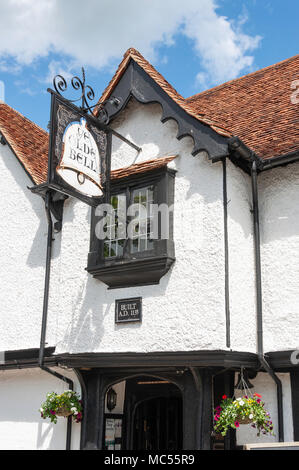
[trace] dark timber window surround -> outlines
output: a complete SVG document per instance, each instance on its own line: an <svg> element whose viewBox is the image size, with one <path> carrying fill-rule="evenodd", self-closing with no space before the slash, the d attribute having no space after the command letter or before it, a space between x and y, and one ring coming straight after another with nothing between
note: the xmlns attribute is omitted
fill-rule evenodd
<svg viewBox="0 0 299 470"><path fill-rule="evenodd" d="M111 185L111 204L116 216L106 223L107 238L103 241L96 236L96 226L100 219L96 214L96 210L92 208L90 249L87 270L92 275L106 284L111 288L118 288L159 283L161 277L165 275L175 260L173 237L173 219L171 210L169 214L169 238L164 240L161 236L161 215L159 215L158 230L158 239L152 239L153 226L149 209L149 204L167 204L170 208L174 201L174 182L175 170L164 167L141 174L137 173L120 179L112 180ZM119 224L117 215L122 211L127 210L129 206L137 203L142 204L146 210L146 216L139 219L131 238L118 237L114 230ZM127 225L130 221L130 217L127 217Z"/></svg>

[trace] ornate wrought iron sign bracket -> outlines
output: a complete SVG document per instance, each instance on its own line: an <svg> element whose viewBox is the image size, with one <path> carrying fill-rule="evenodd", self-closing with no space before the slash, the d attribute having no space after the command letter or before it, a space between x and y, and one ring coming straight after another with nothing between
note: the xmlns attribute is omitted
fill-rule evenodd
<svg viewBox="0 0 299 470"><path fill-rule="evenodd" d="M107 125L109 122L109 117L107 112L105 108L105 103L108 102L113 105L117 108L122 104L122 99L113 96L106 101L107 102L100 103L90 106L89 101L93 101L95 98L95 94L93 89L90 85L86 85L85 69L82 66L82 78L75 76L71 79L71 85L73 89L77 91L80 90L80 96L77 98L72 100L68 99L69 102L74 103L81 101L80 109L85 112L91 112L94 107L98 106L98 118L102 123ZM68 87L66 79L61 75L56 75L53 80L53 85L56 93L62 96L62 93L66 92Z"/></svg>
<svg viewBox="0 0 299 470"><path fill-rule="evenodd" d="M81 102L80 110L85 113L92 112L93 109L97 107L97 119L103 124L107 126L109 124L110 118L104 104L110 103L116 108L123 106L123 101L121 97L116 97L112 95L109 99L101 103L98 102L93 105L89 105L89 101L94 100L95 96L94 91L90 85L86 85L85 69L82 66L82 79L75 75L71 80L71 85L74 90L80 90L80 96L73 100L67 99L68 102L73 103ZM53 80L54 91L60 96L63 97L62 93L65 93L68 87L66 79L61 75L56 75ZM138 152L140 152L141 148L112 129L110 129L111 133L116 137L132 147Z"/></svg>
<svg viewBox="0 0 299 470"><path fill-rule="evenodd" d="M51 113L49 125L49 135L48 172L47 181L30 189L43 197L50 191L57 200L63 200L68 196L72 196L90 205L95 206L101 202L110 200L110 179L112 134L139 152L140 148L108 126L109 116L105 108L105 102L92 105L88 103L96 97L94 91L86 82L85 71L82 67L82 77L74 76L71 80L71 86L76 91L81 91L76 99L69 99L62 96L68 87L66 79L61 75L56 75L53 81L54 90L48 89L51 95ZM107 102L116 106L121 106L122 100L112 96ZM100 112L95 116L92 112L92 108L100 106Z"/></svg>

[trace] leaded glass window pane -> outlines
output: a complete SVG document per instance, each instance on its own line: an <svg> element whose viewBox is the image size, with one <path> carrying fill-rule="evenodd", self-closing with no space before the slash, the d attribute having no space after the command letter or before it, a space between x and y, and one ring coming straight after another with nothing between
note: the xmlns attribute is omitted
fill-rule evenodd
<svg viewBox="0 0 299 470"><path fill-rule="evenodd" d="M131 253L135 253L150 250L154 248L153 241L153 224L152 205L154 202L154 194L153 187L146 187L144 188L140 188L133 190L132 197L133 204L141 204L145 209L145 211L139 211L138 216L138 221L135 226L133 234L133 239L131 245Z"/></svg>
<svg viewBox="0 0 299 470"><path fill-rule="evenodd" d="M125 235L126 215L126 194L119 194L111 197L112 212L107 215L107 223L105 227L107 235L106 240L104 240L104 258L113 257L119 257L123 256L124 252Z"/></svg>
<svg viewBox="0 0 299 470"><path fill-rule="evenodd" d="M130 243L126 243L126 216L127 210L125 194L113 195L111 198L112 213L107 216L107 222L104 228L106 232L107 236L104 242L104 258L117 257L123 257L126 245L131 253L136 253L154 249L153 236L153 224L152 205L154 202L154 192L153 187L137 188L132 191L130 200L132 204L140 204L145 209L139 211L134 218L134 229Z"/></svg>

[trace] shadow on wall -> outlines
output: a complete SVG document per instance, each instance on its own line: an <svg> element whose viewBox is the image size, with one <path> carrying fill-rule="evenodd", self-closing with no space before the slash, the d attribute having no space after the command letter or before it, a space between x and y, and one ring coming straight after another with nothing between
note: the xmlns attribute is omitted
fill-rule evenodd
<svg viewBox="0 0 299 470"><path fill-rule="evenodd" d="M140 104L133 98L131 98L125 109L121 112L113 122L113 128L123 135L132 140L137 145L142 147L142 151L139 155L131 149L130 156L126 155L127 161L124 165L122 156L127 148L122 142L115 139L113 146L113 152L115 160L121 162L121 166L125 166L151 159L168 155L181 155L181 148L185 155L189 154L189 159L186 163L183 158L177 158L175 162L181 176L188 178L190 176L189 181L193 180L193 184L186 188L186 199L190 198L195 193L202 194L207 204L219 199L223 194L218 192L219 181L211 182L211 178L206 178L201 172L205 172L207 165L210 171L215 168L215 177L217 180L217 168L221 163L213 164L208 158L206 152L201 152L197 156L193 157L191 153L194 146L194 142L191 136L184 137L179 141L176 137L178 133L178 127L177 123L173 118L163 123L161 122L162 112L162 107L159 103ZM198 179L194 181L194 171L198 173ZM133 120L137 125L132 125ZM212 190L214 185L215 191Z"/></svg>
<svg viewBox="0 0 299 470"><path fill-rule="evenodd" d="M299 205L293 202L298 200L299 162L273 169L261 174L259 181L260 215L261 221L261 242L265 245L272 242L294 237L298 239L299 229Z"/></svg>
<svg viewBox="0 0 299 470"><path fill-rule="evenodd" d="M101 298L101 294L97 299L96 293L98 292L96 281L90 277L86 272L87 280L83 279L77 293L77 295L72 302L72 312L68 327L62 341L57 344L58 349L63 348L65 345L69 351L76 350L77 345L83 346L82 339L85 338L88 340L88 344L86 344L87 350L92 350L95 344L100 342L103 335L103 327L102 325L103 319L107 313L103 308L104 299Z"/></svg>
<svg viewBox="0 0 299 470"><path fill-rule="evenodd" d="M192 211L203 212L202 223L209 227L209 214L216 207L217 216L213 218L213 230L219 234L223 227L221 218L219 223L219 213L222 214L222 196L223 192L222 163L212 164L204 154L193 157L191 153L193 146L193 140L188 136L179 141L176 138L178 127L173 119L162 125L160 121L162 111L161 106L156 104L146 105L136 105L133 100L127 109L121 114L127 114L128 119L118 118L120 128L115 120L112 125L122 134L128 136L138 145L142 145L143 150L139 157L137 162L157 156L180 154L175 162L178 172L175 181L176 194L175 203L175 214L187 210L188 214L177 221L175 227L177 233L186 218L194 220L193 227L194 232L198 234L197 217L193 218ZM104 327L105 319L108 315L113 315L115 298L123 298L137 296L141 296L145 299L156 297L165 298L172 272L179 278L182 262L181 258L161 280L159 285L138 287L134 288L117 290L107 290L107 286L99 281L94 279L88 274L78 273L81 280L73 299L69 299L69 309L68 327L64 336L57 346L57 353L65 350L69 352L92 351L98 349L104 335ZM182 279L179 288L176 284L175 296L180 288L183 295L190 287L189 277L181 274ZM150 148L153 141L153 134L158 143L163 142L164 148L155 145L156 154L151 153ZM177 241L176 247L180 249L187 242L176 233L174 235ZM114 325L114 316L111 320L114 330L121 331L127 325ZM198 249L190 237L188 242L190 246L189 253ZM142 124L135 126L130 123L130 117L127 113L134 113L133 121ZM136 330L142 327L139 323L130 324L130 330ZM113 152L121 154L122 142ZM136 151L131 153L132 162L136 163ZM219 244L221 251L222 246L216 239L217 249ZM84 269L83 265L87 259L83 260L80 269ZM61 305L67 304L65 297ZM190 265L190 274L194 268ZM90 220L86 221L90 227Z"/></svg>
<svg viewBox="0 0 299 470"><path fill-rule="evenodd" d="M42 209L40 217L40 224L33 240L32 247L27 259L27 264L32 267L43 266L45 265L46 253L46 249L48 229L48 222L44 202L38 195L32 194L33 198L40 199L40 201L38 201L39 205L42 205ZM52 253L51 258L54 259L59 258L61 250L61 240L62 232L55 233L53 228L53 236ZM42 253L39 247L40 243L43 238L45 242ZM68 209L68 217L71 221L74 216L70 209ZM53 227L56 220L52 214ZM66 204L67 200L63 203Z"/></svg>
<svg viewBox="0 0 299 470"><path fill-rule="evenodd" d="M242 233L245 240L253 236L253 230L252 205L251 182L251 178L240 169L235 166L230 160L227 160L227 181L228 203L228 216L237 226Z"/></svg>
<svg viewBox="0 0 299 470"><path fill-rule="evenodd" d="M175 164L178 171L175 180L175 247L177 254L177 261L171 269L161 280L159 285L109 291L105 285L84 272L87 254L84 260L80 258L80 272L73 273L76 279L69 276L70 281L74 280L74 295L62 292L61 305L67 305L67 315L68 329L57 346L57 351L91 351L97 349L101 343L104 335L104 326L106 317L113 314L115 298L139 296L146 298L161 297L161 303L166 302L165 294L175 297L188 294L189 298L194 298L194 287L189 279L197 269L199 278L207 285L219 285L224 271L218 261L223 255L223 179L222 162L212 163L204 153L192 157L193 139L187 136L180 141L176 139L178 127L174 120L170 120L163 124L160 121L162 110L160 105L156 104L141 105L132 100L127 107L112 124L119 132L128 137L138 145L142 145L142 152L136 160L136 152L125 148L123 143L114 144L114 156L123 166L159 156L178 154ZM235 204L231 211L231 215L244 233L247 238L250 234L251 226L249 214L249 203L245 217ZM180 227L189 224L190 228L186 236L181 236ZM235 169L237 173L234 179L242 187L243 180L239 175L241 170ZM208 309L214 302L206 296L204 309ZM114 325L114 318L111 318L114 330L121 331L126 325ZM170 281L172 272L180 281L179 285ZM66 283L67 269L71 269L70 265L61 276ZM201 267L197 265L198 253L202 260ZM130 329L140 329L140 324L131 325ZM182 253L186 254L192 262L188 263ZM237 200L239 186L233 194ZM67 214L66 219L71 221L74 217ZM65 238L71 239L71 229ZM185 217L176 217L180 211ZM199 233L203 242L198 242ZM71 260L71 252L69 248L69 260ZM91 221L86 220L87 228ZM75 235L75 217L73 230ZM83 219L77 223L82 224ZM209 264L211 269L206 269Z"/></svg>
<svg viewBox="0 0 299 470"><path fill-rule="evenodd" d="M107 289L106 285L87 274L88 278L82 281L81 286L76 298L73 301L72 315L65 335L62 341L57 344L57 350L65 349L70 352L84 350L83 352L97 350L105 333L104 326L104 320L114 308L114 301L115 294L112 294L113 300L110 300L111 294ZM156 285L155 296L164 296L170 276L166 275L161 281L159 286ZM134 324L130 323L130 330L140 328L141 324L138 323ZM128 325L115 325L114 329L122 329ZM143 293L143 298L148 297ZM152 293L147 296L153 297ZM128 294L122 293L124 297ZM131 293L127 295L131 296Z"/></svg>
<svg viewBox="0 0 299 470"><path fill-rule="evenodd" d="M88 278L82 281L80 289L77 294L72 303L72 314L65 334L63 338L56 346L57 353L64 352L92 352L98 349L105 334L104 323L106 317L111 316L114 331L126 330L129 324L114 324L115 298L138 297L142 297L145 302L147 298L163 298L166 293L171 276L175 263L166 275L160 280L160 284L151 286L142 286L134 288L111 290L102 282L93 278L87 273ZM142 327L142 323L129 323L130 331L138 330Z"/></svg>
<svg viewBox="0 0 299 470"><path fill-rule="evenodd" d="M46 250L47 230L48 228L43 199L39 196L32 193L28 188L35 185L26 173L17 158L7 146L8 151L4 153L8 157L2 159L8 171L17 184L18 188L22 190L24 197L30 205L32 210L39 221L39 226L33 238L31 249L27 258L27 265L34 268L44 266L45 262ZM15 223L19 225L19 229L20 237L23 233L23 229L22 222L27 213L24 213L24 207L17 207L16 205L15 210L14 219ZM60 237L56 236L57 241L59 241L59 245L57 242L57 248L53 254L53 257L58 257L60 253Z"/></svg>

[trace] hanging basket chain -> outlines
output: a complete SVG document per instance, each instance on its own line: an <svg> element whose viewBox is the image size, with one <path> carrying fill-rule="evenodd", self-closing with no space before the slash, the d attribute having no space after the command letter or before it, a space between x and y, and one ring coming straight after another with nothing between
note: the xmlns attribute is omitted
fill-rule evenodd
<svg viewBox="0 0 299 470"><path fill-rule="evenodd" d="M243 391L244 392L244 396L250 396L252 399L253 395L252 392L250 390L246 381L244 377L244 368L242 365L240 372L240 379L235 389L239 389ZM233 399L237 398L236 397L235 394L234 392Z"/></svg>

